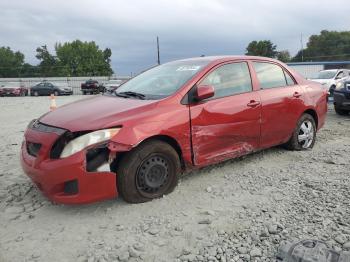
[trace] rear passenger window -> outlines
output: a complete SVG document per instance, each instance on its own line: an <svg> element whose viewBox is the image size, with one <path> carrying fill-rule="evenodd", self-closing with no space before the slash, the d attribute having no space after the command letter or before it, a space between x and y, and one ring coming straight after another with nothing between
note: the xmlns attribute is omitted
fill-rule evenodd
<svg viewBox="0 0 350 262"><path fill-rule="evenodd" d="M252 91L252 87L250 75L247 63L243 62L239 63L226 64L220 67L209 73L201 83L201 84L206 85L211 85L214 87L215 93L214 97L210 99L223 97L241 93L249 92Z"/></svg>
<svg viewBox="0 0 350 262"><path fill-rule="evenodd" d="M254 62L254 67L257 74L258 79L260 83L260 87L263 89L267 89L277 87L282 87L287 85L286 80L283 69L279 66L274 64L261 62Z"/></svg>
<svg viewBox="0 0 350 262"><path fill-rule="evenodd" d="M295 85L295 82L294 81L288 73L284 71L285 76L287 83L288 86Z"/></svg>

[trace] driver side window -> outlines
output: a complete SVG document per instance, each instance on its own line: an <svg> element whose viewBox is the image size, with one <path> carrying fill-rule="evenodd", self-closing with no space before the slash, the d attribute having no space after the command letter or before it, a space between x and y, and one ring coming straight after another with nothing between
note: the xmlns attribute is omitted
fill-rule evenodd
<svg viewBox="0 0 350 262"><path fill-rule="evenodd" d="M246 62L238 62L224 65L216 69L207 75L201 83L201 85L210 85L214 87L215 93L214 97L210 98L211 99L219 98L252 91L252 85L248 66Z"/></svg>
<svg viewBox="0 0 350 262"><path fill-rule="evenodd" d="M344 74L342 70L341 72L340 72L337 74L336 79L340 79L344 77Z"/></svg>

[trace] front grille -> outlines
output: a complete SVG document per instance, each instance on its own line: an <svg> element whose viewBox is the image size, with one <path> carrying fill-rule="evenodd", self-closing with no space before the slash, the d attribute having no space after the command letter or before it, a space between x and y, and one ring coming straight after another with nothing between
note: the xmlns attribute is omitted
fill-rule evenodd
<svg viewBox="0 0 350 262"><path fill-rule="evenodd" d="M60 135L64 134L67 130L60 128L47 125L42 123L35 119L33 120L32 120L28 126L30 129L41 132L50 133L54 133L58 135Z"/></svg>
<svg viewBox="0 0 350 262"><path fill-rule="evenodd" d="M36 157L37 157L40 149L42 145L39 143L26 142L27 151L29 155Z"/></svg>

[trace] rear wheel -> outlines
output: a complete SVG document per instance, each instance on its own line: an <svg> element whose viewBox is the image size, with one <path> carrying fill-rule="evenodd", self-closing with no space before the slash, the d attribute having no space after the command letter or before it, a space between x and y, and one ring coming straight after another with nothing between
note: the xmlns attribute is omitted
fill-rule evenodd
<svg viewBox="0 0 350 262"><path fill-rule="evenodd" d="M125 155L118 165L117 171L118 181L118 191L127 202L138 203L149 201L153 199L158 198L173 191L178 182L180 170L180 161L177 152L168 144L164 142L156 140L149 140Z"/></svg>
<svg viewBox="0 0 350 262"><path fill-rule="evenodd" d="M298 121L295 129L293 132L292 136L288 142L286 143L286 147L291 150L304 150L309 149L313 147L316 139L316 127L314 118L311 115L307 114L303 114L301 118Z"/></svg>
<svg viewBox="0 0 350 262"><path fill-rule="evenodd" d="M339 108L336 106L334 108L336 113L339 115L346 115L350 112L348 110L344 110Z"/></svg>
<svg viewBox="0 0 350 262"><path fill-rule="evenodd" d="M34 96L39 96L39 95L38 91L34 91Z"/></svg>
<svg viewBox="0 0 350 262"><path fill-rule="evenodd" d="M58 96L59 94L59 92L58 91L54 91L54 96Z"/></svg>

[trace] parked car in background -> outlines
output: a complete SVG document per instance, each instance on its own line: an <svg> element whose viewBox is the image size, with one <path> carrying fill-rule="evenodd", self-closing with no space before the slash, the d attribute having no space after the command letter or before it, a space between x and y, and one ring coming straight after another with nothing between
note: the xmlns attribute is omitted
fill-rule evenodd
<svg viewBox="0 0 350 262"><path fill-rule="evenodd" d="M337 114L342 115L346 115L350 113L350 77L342 81L337 83L337 84L334 91L334 99L333 104L334 102L334 108Z"/></svg>
<svg viewBox="0 0 350 262"><path fill-rule="evenodd" d="M127 202L137 203L148 201L170 193L177 185L180 174L187 169L199 168L267 148L283 144L287 148L293 150L307 150L312 148L316 140L316 133L324 124L327 111L327 93L320 84L305 79L286 65L276 60L262 57L238 56L223 56L186 59L163 64L138 75L122 85L113 93L79 101L58 108L31 122L25 132L21 152L21 163L25 172L45 195L55 202L70 204L85 203L116 197L119 193Z"/></svg>
<svg viewBox="0 0 350 262"><path fill-rule="evenodd" d="M90 79L91 80L88 80L84 83L81 84L81 91L83 95L90 94L96 94L105 92L105 89L102 84L101 86L98 81Z"/></svg>
<svg viewBox="0 0 350 262"><path fill-rule="evenodd" d="M340 82L348 77L349 77L349 70L345 69L333 69L329 70L325 70L319 71L318 75L310 80L315 81L321 83L324 88L328 91L330 96L333 96L333 92L338 82Z"/></svg>
<svg viewBox="0 0 350 262"><path fill-rule="evenodd" d="M67 82L53 82L43 81L31 87L30 92L31 96L49 95L54 94L55 96L64 95L72 95L73 91L72 87L69 86Z"/></svg>
<svg viewBox="0 0 350 262"><path fill-rule="evenodd" d="M0 96L27 96L28 94L28 88L25 87L18 82L2 82L4 83L0 83Z"/></svg>
<svg viewBox="0 0 350 262"><path fill-rule="evenodd" d="M116 90L119 86L125 82L126 81L122 80L117 79L115 80L109 80L106 84L105 82L103 86L105 87L105 92L110 92L110 93Z"/></svg>

